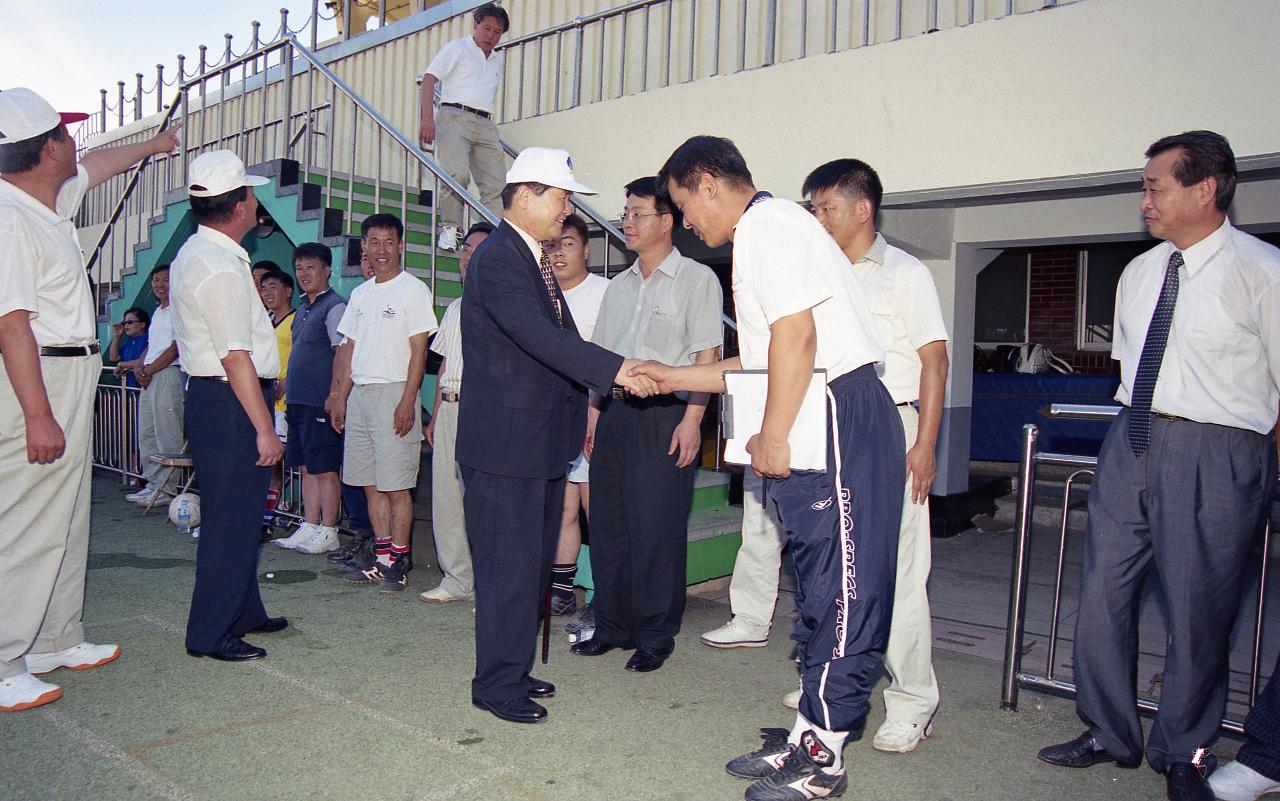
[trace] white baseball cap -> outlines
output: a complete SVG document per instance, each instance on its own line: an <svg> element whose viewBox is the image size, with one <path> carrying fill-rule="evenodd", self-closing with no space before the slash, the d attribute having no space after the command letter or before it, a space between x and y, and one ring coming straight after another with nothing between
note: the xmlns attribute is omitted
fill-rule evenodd
<svg viewBox="0 0 1280 801"><path fill-rule="evenodd" d="M244 186L258 186L268 184L269 178L246 174L243 162L234 152L224 149L203 153L191 162L189 169L189 195L193 197L212 197L224 194Z"/></svg>
<svg viewBox="0 0 1280 801"><path fill-rule="evenodd" d="M598 194L595 190L577 182L574 177L572 160L568 152L562 149L538 147L529 147L520 152L506 175L506 184L529 183L538 183L572 192L587 195Z"/></svg>
<svg viewBox="0 0 1280 801"><path fill-rule="evenodd" d="M19 87L0 91L0 144L15 143L41 135L61 125L85 121L89 115L84 113L59 113L47 101L30 89Z"/></svg>

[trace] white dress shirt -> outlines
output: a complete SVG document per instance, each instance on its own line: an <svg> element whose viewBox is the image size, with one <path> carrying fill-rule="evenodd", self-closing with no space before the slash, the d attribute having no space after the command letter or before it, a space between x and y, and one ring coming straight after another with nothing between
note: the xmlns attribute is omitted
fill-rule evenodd
<svg viewBox="0 0 1280 801"><path fill-rule="evenodd" d="M812 215L793 201L771 198L750 206L734 228L732 288L738 316L740 356L744 369L762 369L768 367L769 326L777 319L811 309L817 332L815 369L826 369L829 382L866 364L884 361L884 351L878 340L865 297L856 280L850 280L850 264L843 252Z"/></svg>
<svg viewBox="0 0 1280 801"><path fill-rule="evenodd" d="M451 302L441 318L439 329L430 346L432 351L442 356L444 360L444 367L438 377L441 392L458 393L460 389L464 361L461 344L460 316L461 310L461 297Z"/></svg>
<svg viewBox="0 0 1280 801"><path fill-rule="evenodd" d="M0 263L0 316L20 309L27 311L33 335L38 346L88 345L97 341L95 313L83 256L73 220L88 188L88 173L81 167L60 187L53 210L9 182L0 179Z"/></svg>
<svg viewBox="0 0 1280 801"><path fill-rule="evenodd" d="M1204 423L1223 425L1267 433L1275 426L1280 395L1280 269L1280 250L1233 227L1228 220L1212 234L1182 252L1185 265L1179 269L1179 289L1169 336L1153 398L1152 410ZM1112 357L1121 361L1121 382L1115 398L1128 405L1148 327L1163 284L1166 267L1176 246L1166 241L1134 259L1124 270L1117 289Z"/></svg>
<svg viewBox="0 0 1280 801"><path fill-rule="evenodd" d="M881 379L896 404L915 402L919 397L922 363L918 352L921 347L936 341L947 342L949 338L942 317L938 295L931 273L919 260L899 248L888 245L882 234L877 233L874 244L853 266L853 272L866 296L879 339L886 352Z"/></svg>
<svg viewBox="0 0 1280 801"><path fill-rule="evenodd" d="M151 321L148 328L148 345L145 362L145 366L154 363L175 339L175 331L172 310L172 306L164 307L158 307L152 314ZM171 366L181 366L180 354L171 362Z"/></svg>
<svg viewBox="0 0 1280 801"><path fill-rule="evenodd" d="M488 112L494 113L497 89L504 72L504 55L496 50L487 57L471 36L450 41L444 45L428 65L426 72L440 80L440 103L457 103Z"/></svg>
<svg viewBox="0 0 1280 801"><path fill-rule="evenodd" d="M227 376L221 361L232 349L249 352L258 378L276 379L280 372L280 357L275 332L252 279L250 258L243 248L224 234L201 225L184 244L172 263L170 272L171 294L175 333L185 372L192 376Z"/></svg>

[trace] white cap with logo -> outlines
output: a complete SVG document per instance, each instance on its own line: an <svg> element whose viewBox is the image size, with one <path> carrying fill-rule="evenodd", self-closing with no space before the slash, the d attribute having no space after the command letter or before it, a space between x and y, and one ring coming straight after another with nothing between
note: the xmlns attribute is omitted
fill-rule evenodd
<svg viewBox="0 0 1280 801"><path fill-rule="evenodd" d="M59 113L43 98L30 89L19 87L0 91L0 144L15 143L41 135L59 126L84 121L90 115L83 113Z"/></svg>
<svg viewBox="0 0 1280 801"><path fill-rule="evenodd" d="M205 152L190 162L188 194L193 197L212 197L221 195L244 186L258 186L268 184L269 178L246 174L244 163L234 152L224 149Z"/></svg>
<svg viewBox="0 0 1280 801"><path fill-rule="evenodd" d="M595 190L577 182L574 177L572 160L567 151L561 149L538 147L529 147L520 152L506 175L506 184L527 183L538 183L576 193L587 195L598 194Z"/></svg>

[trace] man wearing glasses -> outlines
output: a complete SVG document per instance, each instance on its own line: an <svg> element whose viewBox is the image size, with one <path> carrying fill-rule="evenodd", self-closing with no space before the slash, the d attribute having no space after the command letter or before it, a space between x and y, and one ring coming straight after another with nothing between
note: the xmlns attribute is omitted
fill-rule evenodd
<svg viewBox="0 0 1280 801"><path fill-rule="evenodd" d="M709 395L701 391L641 399L613 392L610 398L593 394L588 421L588 454L596 503L592 519L591 565L596 587L594 636L571 647L578 655L597 656L618 647L636 650L624 667L632 673L659 670L673 650L683 614L685 594L687 523L701 441L701 423ZM632 266L609 282L592 341L627 358L649 359L672 365L709 364L717 359L722 340L722 289L711 269L682 255L671 240L681 217L650 176L626 184L626 204L622 218L627 247L639 256Z"/></svg>

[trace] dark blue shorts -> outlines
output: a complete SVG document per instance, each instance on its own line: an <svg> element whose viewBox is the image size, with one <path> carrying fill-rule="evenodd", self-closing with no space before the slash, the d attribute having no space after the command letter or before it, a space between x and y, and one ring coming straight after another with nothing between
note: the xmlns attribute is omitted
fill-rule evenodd
<svg viewBox="0 0 1280 801"><path fill-rule="evenodd" d="M285 464L290 467L305 466L308 472L314 474L341 471L343 448L342 436L332 428L329 416L321 406L287 403L286 408L286 419L288 434L286 443Z"/></svg>

